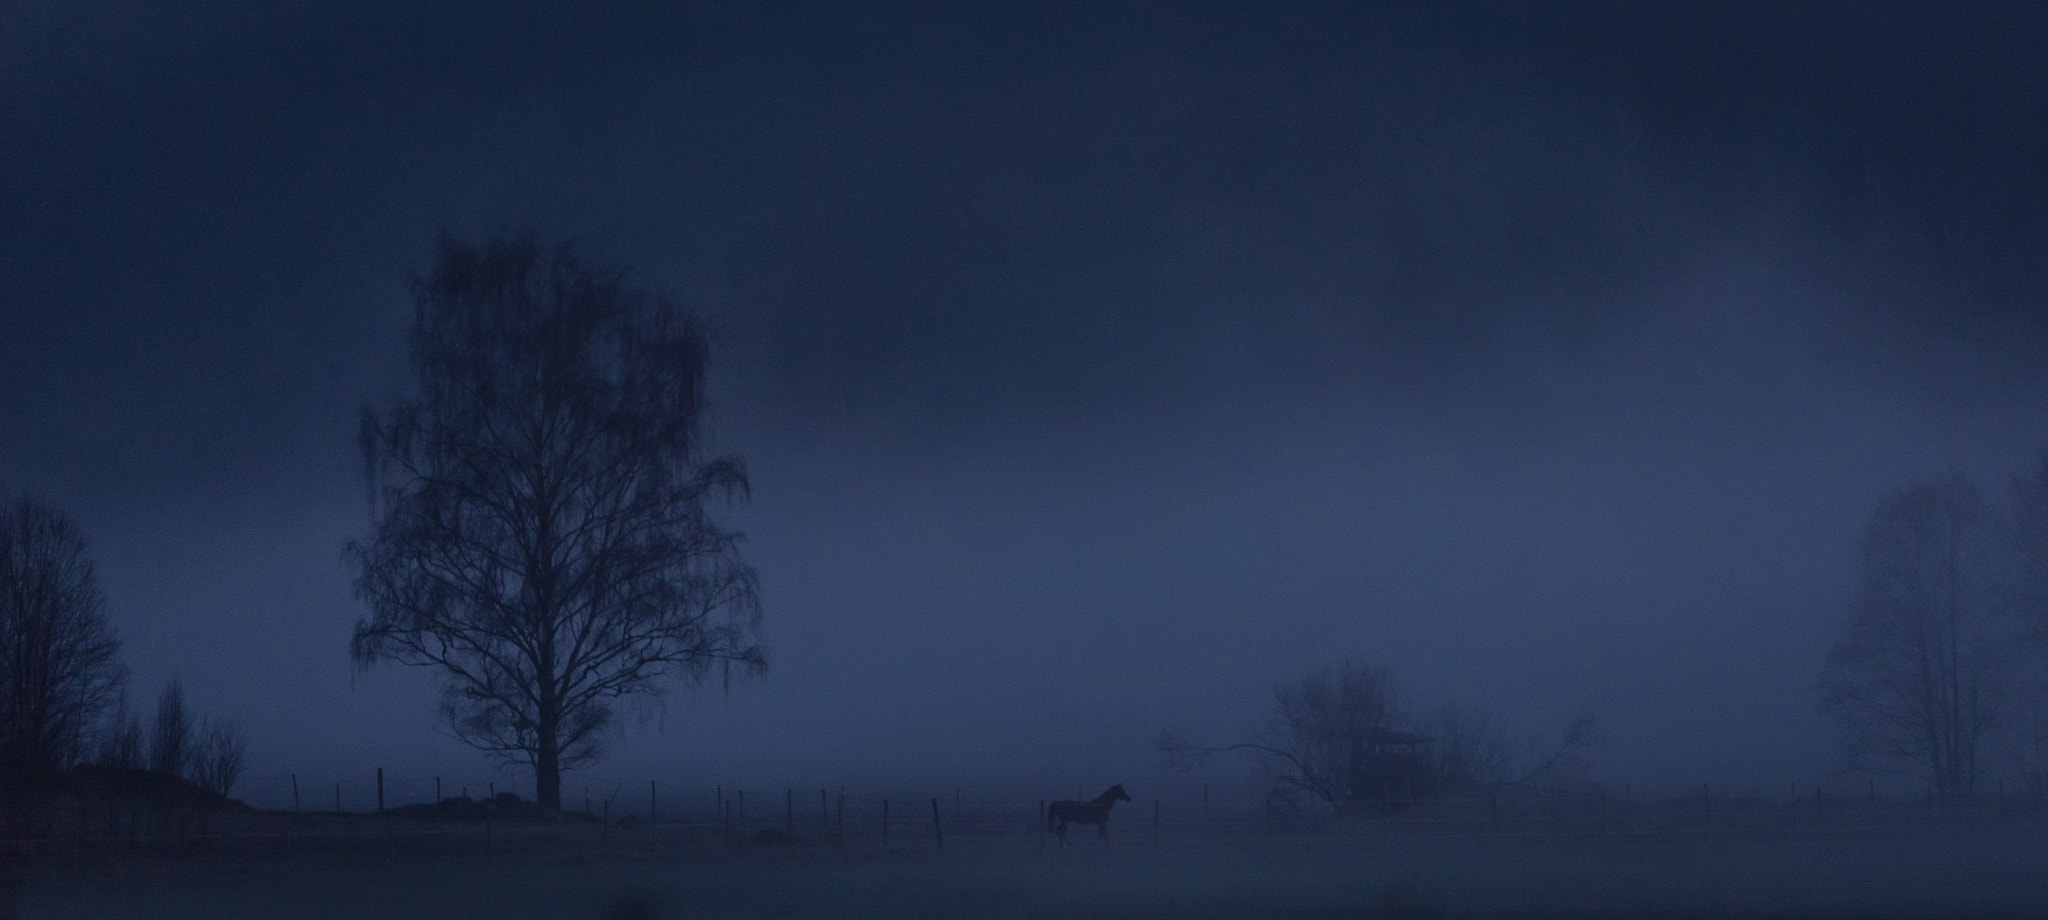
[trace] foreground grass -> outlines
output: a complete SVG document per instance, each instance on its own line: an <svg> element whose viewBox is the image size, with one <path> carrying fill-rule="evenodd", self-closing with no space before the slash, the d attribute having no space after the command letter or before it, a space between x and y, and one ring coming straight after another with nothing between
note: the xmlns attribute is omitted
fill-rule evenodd
<svg viewBox="0 0 2048 920"><path fill-rule="evenodd" d="M238 853L226 848L117 858L40 861L21 878L17 907L22 918L648 918L1373 917L1654 916L2048 916L2048 848L2039 832L1978 830L1860 835L1530 836L1425 838L1132 840L1107 849L1091 838L1057 849L1019 840L950 840L948 851L854 852L799 846L734 846L690 835L615 834L603 843L572 836L502 836L488 852L468 836L379 844L374 840Z"/></svg>

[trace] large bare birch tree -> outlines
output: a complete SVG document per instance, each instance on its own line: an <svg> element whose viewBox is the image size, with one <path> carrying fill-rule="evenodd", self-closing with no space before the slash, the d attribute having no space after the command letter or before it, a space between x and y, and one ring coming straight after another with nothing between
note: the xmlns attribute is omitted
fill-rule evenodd
<svg viewBox="0 0 2048 920"><path fill-rule="evenodd" d="M671 300L628 288L617 274L591 268L565 247L547 249L527 234L475 246L444 236L432 274L418 281L410 354L419 392L384 411L364 410L360 440L374 504L372 533L348 546L357 595L371 610L355 627L351 653L360 667L386 659L440 670L444 719L459 738L506 761L531 765L541 805L559 811L561 771L595 760L622 697L659 692L665 678L700 680L716 669L762 670L756 576L738 553L739 535L712 520L707 503L745 497L749 483L738 458L706 455L701 425L707 352L700 325Z"/></svg>

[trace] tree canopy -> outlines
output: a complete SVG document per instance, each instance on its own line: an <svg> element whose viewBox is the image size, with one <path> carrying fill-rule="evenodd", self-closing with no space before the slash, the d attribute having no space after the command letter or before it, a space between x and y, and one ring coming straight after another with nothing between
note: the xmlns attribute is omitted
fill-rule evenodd
<svg viewBox="0 0 2048 920"><path fill-rule="evenodd" d="M629 288L618 274L589 266L566 246L549 248L525 233L478 246L443 237L432 274L418 280L410 353L418 393L383 410L364 409L359 440L374 503L372 533L348 546L356 594L371 610L354 628L352 655L360 667L388 659L441 671L444 718L458 737L482 750L534 767L539 802L559 810L560 771L597 759L621 698L659 692L664 678L703 679L715 668L763 669L756 571L740 558L740 535L714 521L707 506L716 498L745 499L749 481L738 457L707 455L701 427L708 346L698 321L670 299Z"/></svg>
<svg viewBox="0 0 2048 920"><path fill-rule="evenodd" d="M26 497L10 507L0 508L0 819L9 833L16 833L54 774L83 756L92 724L116 703L129 673L119 660L119 643L103 611L104 599L82 534L66 515Z"/></svg>

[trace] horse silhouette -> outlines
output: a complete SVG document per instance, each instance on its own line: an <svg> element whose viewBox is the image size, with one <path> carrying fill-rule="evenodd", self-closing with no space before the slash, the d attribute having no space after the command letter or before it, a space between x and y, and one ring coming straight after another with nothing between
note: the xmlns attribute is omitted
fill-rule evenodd
<svg viewBox="0 0 2048 920"><path fill-rule="evenodd" d="M1106 842L1107 836L1107 825L1113 805L1118 801L1132 801L1120 783L1111 787L1091 801L1086 802L1067 800L1050 802L1046 809L1047 830L1057 836L1063 845L1069 824L1099 825L1099 834Z"/></svg>

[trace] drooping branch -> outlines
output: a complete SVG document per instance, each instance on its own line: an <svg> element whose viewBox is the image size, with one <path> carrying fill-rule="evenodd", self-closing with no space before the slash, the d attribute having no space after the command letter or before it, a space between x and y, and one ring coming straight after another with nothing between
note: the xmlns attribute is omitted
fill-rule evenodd
<svg viewBox="0 0 2048 920"><path fill-rule="evenodd" d="M737 458L704 456L697 432L706 352L697 325L671 303L628 290L616 274L589 269L565 250L545 254L529 236L476 248L445 239L434 275L420 281L412 350L420 395L381 414L366 411L360 439L379 518L370 540L349 545L358 594L372 613L358 624L350 649L359 667L389 659L442 671L444 716L458 736L482 749L530 760L544 777L593 755L615 699L658 691L665 676L701 679L713 662L736 661L755 671L767 665L764 650L749 641L759 621L757 577L737 553L739 534L721 528L702 507L716 493L745 498L749 483Z"/></svg>

